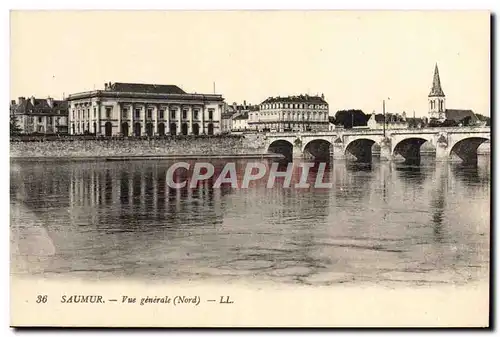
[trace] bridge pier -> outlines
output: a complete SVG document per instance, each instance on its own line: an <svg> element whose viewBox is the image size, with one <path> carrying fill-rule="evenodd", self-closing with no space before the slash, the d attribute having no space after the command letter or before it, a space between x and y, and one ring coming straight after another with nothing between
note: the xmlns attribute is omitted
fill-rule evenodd
<svg viewBox="0 0 500 337"><path fill-rule="evenodd" d="M380 144L380 160L383 161L392 161L393 157L392 154L391 143L389 139L384 139L386 140L382 140Z"/></svg>
<svg viewBox="0 0 500 337"><path fill-rule="evenodd" d="M300 159L304 158L304 154L300 146L293 146L292 157L295 159Z"/></svg>
<svg viewBox="0 0 500 337"><path fill-rule="evenodd" d="M436 147L436 151L435 156L436 156L435 160L438 161L449 161L450 159L450 153L449 153L447 144L442 143L438 143Z"/></svg>
<svg viewBox="0 0 500 337"><path fill-rule="evenodd" d="M333 146L333 159L336 160L344 160L346 159L344 145L343 147L343 143L334 143Z"/></svg>

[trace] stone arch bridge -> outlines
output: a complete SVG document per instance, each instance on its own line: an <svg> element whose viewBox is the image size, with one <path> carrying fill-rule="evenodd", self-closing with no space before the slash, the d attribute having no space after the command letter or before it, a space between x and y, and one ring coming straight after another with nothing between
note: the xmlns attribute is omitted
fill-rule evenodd
<svg viewBox="0 0 500 337"><path fill-rule="evenodd" d="M301 157L308 155L318 158L325 158L333 155L333 159L343 159L347 157L354 157L357 161L368 162L372 160L372 148L375 143L380 147L380 160L392 160L398 155L402 156L406 161L420 160L420 148L425 142L429 142L436 150L436 160L449 160L455 154L466 162L477 160L477 148L484 142L490 140L490 127L456 127L451 128L398 129L386 130L385 138L382 130L360 130L352 129L321 132L283 133L266 133L265 138L265 147L268 152L280 153L290 157Z"/></svg>

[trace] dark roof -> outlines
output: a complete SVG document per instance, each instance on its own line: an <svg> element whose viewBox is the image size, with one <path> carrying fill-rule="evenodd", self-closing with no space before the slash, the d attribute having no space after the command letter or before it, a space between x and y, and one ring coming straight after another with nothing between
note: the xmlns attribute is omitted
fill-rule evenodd
<svg viewBox="0 0 500 337"><path fill-rule="evenodd" d="M436 63L435 68L435 70L433 80L432 88L430 94L429 92L429 97L444 97L445 95L441 87L440 79L439 74L438 67Z"/></svg>
<svg viewBox="0 0 500 337"><path fill-rule="evenodd" d="M123 83L115 82L105 88L109 91L124 92L136 92L145 93L168 94L185 94L187 93L176 85L163 85L153 84L131 83Z"/></svg>
<svg viewBox="0 0 500 337"><path fill-rule="evenodd" d="M471 120L475 121L479 120L472 110L466 109L468 110L460 109L446 109L445 114L446 119L449 120L453 120L457 122L458 122L467 117L471 117Z"/></svg>
<svg viewBox="0 0 500 337"><path fill-rule="evenodd" d="M224 112L221 114L221 118L224 119L228 119L232 117L233 113L229 112Z"/></svg>
<svg viewBox="0 0 500 337"><path fill-rule="evenodd" d="M237 120L248 119L248 111L244 111L239 114L239 115L234 117L233 120Z"/></svg>
<svg viewBox="0 0 500 337"><path fill-rule="evenodd" d="M299 96L277 97L270 97L263 101L261 104L272 103L308 103L327 104L327 102L323 98L319 96L299 95Z"/></svg>
<svg viewBox="0 0 500 337"><path fill-rule="evenodd" d="M34 103L33 105L30 98L20 98L18 102L11 106L11 111L17 114L68 114L68 102L64 100L53 100L53 106L51 107L48 102L48 99L34 99Z"/></svg>

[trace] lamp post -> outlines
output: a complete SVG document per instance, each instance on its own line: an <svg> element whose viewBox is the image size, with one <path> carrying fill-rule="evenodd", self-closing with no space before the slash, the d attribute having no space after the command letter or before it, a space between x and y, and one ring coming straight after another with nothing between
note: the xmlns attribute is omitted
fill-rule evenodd
<svg viewBox="0 0 500 337"><path fill-rule="evenodd" d="M384 119L383 128L383 134L385 140L386 134L386 119L385 102L385 98L383 101L383 115ZM388 100L390 100L389 96L387 99Z"/></svg>

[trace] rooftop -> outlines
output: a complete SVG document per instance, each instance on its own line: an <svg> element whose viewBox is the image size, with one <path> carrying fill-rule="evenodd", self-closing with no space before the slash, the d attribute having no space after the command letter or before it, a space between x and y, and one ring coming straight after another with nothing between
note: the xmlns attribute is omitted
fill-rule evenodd
<svg viewBox="0 0 500 337"><path fill-rule="evenodd" d="M31 98L20 97L17 103L11 105L11 111L18 114L56 114L54 113L64 114L68 112L68 102L63 100L55 100L51 98L45 98L43 99L31 97ZM49 103L51 102L52 106Z"/></svg>
<svg viewBox="0 0 500 337"><path fill-rule="evenodd" d="M291 96L283 97L270 97L263 101L261 104L272 103L311 103L326 104L328 103L324 100L324 96L310 96L306 94L306 95Z"/></svg>
<svg viewBox="0 0 500 337"><path fill-rule="evenodd" d="M105 84L105 91L126 92L150 93L163 94L186 94L186 92L179 87L175 85L154 84L134 83L126 83L117 82Z"/></svg>

